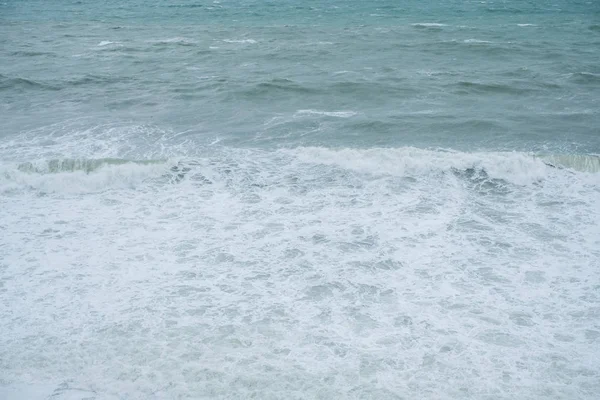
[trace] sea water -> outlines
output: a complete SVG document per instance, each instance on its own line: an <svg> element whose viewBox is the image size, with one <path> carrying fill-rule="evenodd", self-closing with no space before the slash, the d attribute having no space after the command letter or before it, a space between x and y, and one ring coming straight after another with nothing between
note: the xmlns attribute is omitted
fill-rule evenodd
<svg viewBox="0 0 600 400"><path fill-rule="evenodd" d="M137 0L81 1L1 0L0 5L0 399L26 399L594 399L600 391L600 5L594 0L519 1L515 0L461 1Z"/></svg>

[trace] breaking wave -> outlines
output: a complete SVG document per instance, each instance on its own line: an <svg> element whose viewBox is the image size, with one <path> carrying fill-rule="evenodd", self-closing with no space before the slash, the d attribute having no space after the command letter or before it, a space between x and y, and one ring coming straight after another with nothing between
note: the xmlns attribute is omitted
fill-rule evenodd
<svg viewBox="0 0 600 400"><path fill-rule="evenodd" d="M340 175L337 171L347 171L374 176L410 177L416 179L424 179L436 174L454 174L462 178L471 179L476 175L479 179L498 180L517 185L528 185L545 179L557 174L590 173L600 173L600 157L593 155L533 155L525 153L495 152L467 153L444 150L427 150L415 148L334 149L319 147L300 147L274 151L246 150L223 148L212 156L138 160L117 158L81 158L47 159L1 165L0 184L4 192L19 189L31 189L46 192L92 192L115 188L134 188L149 182L155 184L178 183L188 179L203 184L218 182L241 189L245 187L280 187L288 184L290 175L303 175L302 181L333 179L346 176L344 172Z"/></svg>

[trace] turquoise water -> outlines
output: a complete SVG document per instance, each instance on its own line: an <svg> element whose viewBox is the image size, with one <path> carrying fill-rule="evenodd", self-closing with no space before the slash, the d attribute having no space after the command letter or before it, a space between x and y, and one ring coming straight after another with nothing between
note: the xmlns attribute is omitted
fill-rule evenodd
<svg viewBox="0 0 600 400"><path fill-rule="evenodd" d="M83 1L1 0L0 11L0 317L0 398L307 398L592 399L599 391L600 294L600 3L593 1L291 1Z"/></svg>
<svg viewBox="0 0 600 400"><path fill-rule="evenodd" d="M269 2L109 2L101 6L87 1L71 2L19 1L2 4L2 75L3 111L12 116L0 125L3 138L27 130L79 118L90 119L89 124L123 122L185 132L200 145L218 137L224 145L261 147L311 145L336 146L389 146L448 147L468 151L473 149L573 153L596 153L600 151L598 104L600 81L600 7L594 2L563 1L548 5L537 2L439 2L435 5L419 2L332 2L328 3L287 1ZM320 114L297 115L298 110L343 111L357 114L347 120Z"/></svg>

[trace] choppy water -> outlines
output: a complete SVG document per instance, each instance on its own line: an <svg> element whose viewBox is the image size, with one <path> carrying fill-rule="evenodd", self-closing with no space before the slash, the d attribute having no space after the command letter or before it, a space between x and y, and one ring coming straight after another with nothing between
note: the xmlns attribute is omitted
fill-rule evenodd
<svg viewBox="0 0 600 400"><path fill-rule="evenodd" d="M76 1L3 1L0 5L0 399L334 398L409 399L594 399L600 390L600 5L593 1L454 1L424 2L290 1Z"/></svg>

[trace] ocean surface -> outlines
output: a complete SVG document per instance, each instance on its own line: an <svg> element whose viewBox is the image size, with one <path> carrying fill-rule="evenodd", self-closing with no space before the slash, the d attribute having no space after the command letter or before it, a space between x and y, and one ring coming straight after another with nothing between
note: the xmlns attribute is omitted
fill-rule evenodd
<svg viewBox="0 0 600 400"><path fill-rule="evenodd" d="M600 389L600 3L596 0L390 1L202 0L0 0L0 400L229 399L597 399Z"/></svg>

